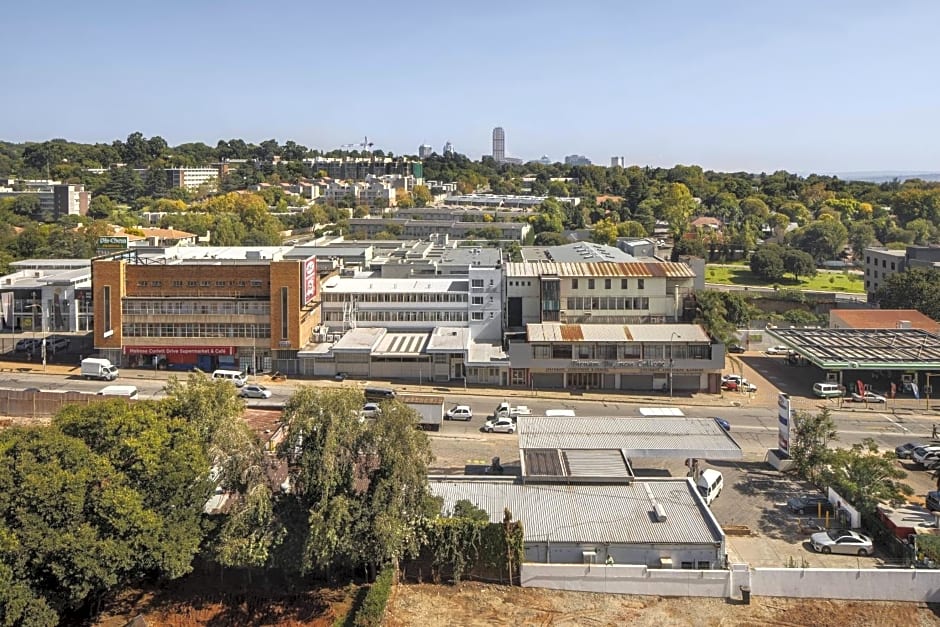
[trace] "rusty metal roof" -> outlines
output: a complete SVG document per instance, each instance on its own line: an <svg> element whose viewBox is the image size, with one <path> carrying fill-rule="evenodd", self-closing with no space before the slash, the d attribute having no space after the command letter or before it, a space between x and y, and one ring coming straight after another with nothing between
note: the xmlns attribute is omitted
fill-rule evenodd
<svg viewBox="0 0 940 627"><path fill-rule="evenodd" d="M554 276L575 278L586 277L632 277L645 278L649 277L682 278L695 278L694 271L687 264L675 262L582 262L562 263L542 261L532 262L513 262L505 264L506 277Z"/></svg>
<svg viewBox="0 0 940 627"><path fill-rule="evenodd" d="M695 342L700 343L709 343L709 338L700 325L692 324L651 324L629 325L605 324L563 324L553 323L531 323L526 325L528 342L628 342L632 341L669 343L675 341L681 343Z"/></svg>

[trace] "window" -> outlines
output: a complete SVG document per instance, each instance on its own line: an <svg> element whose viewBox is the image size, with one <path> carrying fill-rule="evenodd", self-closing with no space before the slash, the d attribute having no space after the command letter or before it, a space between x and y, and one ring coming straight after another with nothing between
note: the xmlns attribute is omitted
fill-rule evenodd
<svg viewBox="0 0 940 627"><path fill-rule="evenodd" d="M878 272L876 269L874 272L874 278L878 278Z"/></svg>
<svg viewBox="0 0 940 627"><path fill-rule="evenodd" d="M199 282L195 281L190 280L192 281L187 281L187 286L190 287L197 287Z"/></svg>
<svg viewBox="0 0 940 627"><path fill-rule="evenodd" d="M570 344L566 344L564 345L552 345L552 359L572 359L572 348Z"/></svg>
<svg viewBox="0 0 940 627"><path fill-rule="evenodd" d="M629 280L627 279L621 279L621 289L625 289L623 290L629 289Z"/></svg>
<svg viewBox="0 0 940 627"><path fill-rule="evenodd" d="M895 266L895 262L891 262L890 266L892 271L896 269Z"/></svg>
<svg viewBox="0 0 940 627"><path fill-rule="evenodd" d="M595 280L593 279L589 279L588 282L588 289L592 290L595 289Z"/></svg>
<svg viewBox="0 0 940 627"><path fill-rule="evenodd" d="M104 321L103 328L106 332L112 330L111 321L111 290L110 286L103 286L103 307Z"/></svg>
<svg viewBox="0 0 940 627"><path fill-rule="evenodd" d="M866 288L870 287L870 281L868 280L866 280L865 284Z"/></svg>
<svg viewBox="0 0 940 627"><path fill-rule="evenodd" d="M707 561L698 561L697 564L697 569L700 570L710 570L711 568L711 563Z"/></svg>
<svg viewBox="0 0 940 627"><path fill-rule="evenodd" d="M612 285L612 280L610 279L605 279L604 282L604 289L606 290L610 290Z"/></svg>
<svg viewBox="0 0 940 627"><path fill-rule="evenodd" d="M471 300L471 304L474 305L483 305L483 297L481 296L473 296Z"/></svg>
<svg viewBox="0 0 940 627"><path fill-rule="evenodd" d="M527 369L511 369L511 385L525 385L526 381Z"/></svg>
<svg viewBox="0 0 940 627"><path fill-rule="evenodd" d="M215 285L217 286L215 287L224 287L226 286L226 282L224 281L216 281Z"/></svg>
<svg viewBox="0 0 940 627"><path fill-rule="evenodd" d="M871 259L870 256L866 256L866 264L870 264L871 263Z"/></svg>
<svg viewBox="0 0 940 627"><path fill-rule="evenodd" d="M171 285L175 288L179 288L183 287L183 281L178 280L174 280Z"/></svg>
<svg viewBox="0 0 940 627"><path fill-rule="evenodd" d="M474 321L481 321L485 318L483 312L479 312L475 311L476 312L471 312L471 320Z"/></svg>
<svg viewBox="0 0 940 627"><path fill-rule="evenodd" d="M552 353L551 346L547 345L533 345L533 356L537 359L549 359L552 357Z"/></svg>
<svg viewBox="0 0 940 627"><path fill-rule="evenodd" d="M483 279L472 279L471 282L471 287L475 289L481 289L485 286L484 285Z"/></svg>
<svg viewBox="0 0 940 627"><path fill-rule="evenodd" d="M884 269L887 265L886 262L887 261L883 259L882 262L882 266Z"/></svg>
<svg viewBox="0 0 940 627"><path fill-rule="evenodd" d="M138 281L137 283L137 287L147 287L148 283L147 281Z"/></svg>
<svg viewBox="0 0 940 627"><path fill-rule="evenodd" d="M577 290L578 288L578 279L572 279L571 284L571 286L573 290Z"/></svg>
<svg viewBox="0 0 940 627"><path fill-rule="evenodd" d="M287 340L289 336L288 333L288 287L281 287L281 309L280 313L281 319L281 340Z"/></svg>
<svg viewBox="0 0 940 627"><path fill-rule="evenodd" d="M638 279L637 282L637 287L640 291L641 290L645 289L645 279Z"/></svg>
<svg viewBox="0 0 940 627"><path fill-rule="evenodd" d="M161 281L151 281L150 284L151 287L161 287L162 283Z"/></svg>

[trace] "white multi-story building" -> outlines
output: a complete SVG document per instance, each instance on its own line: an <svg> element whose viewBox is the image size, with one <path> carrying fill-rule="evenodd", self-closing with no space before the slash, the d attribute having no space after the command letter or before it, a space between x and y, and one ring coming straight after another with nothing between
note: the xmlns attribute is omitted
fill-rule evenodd
<svg viewBox="0 0 940 627"><path fill-rule="evenodd" d="M622 156L612 156L610 162L610 166L613 167L621 167L621 168L625 167L625 158Z"/></svg>
<svg viewBox="0 0 940 627"><path fill-rule="evenodd" d="M65 184L58 181L46 180L22 180L8 179L5 186L0 184L0 197L12 197L32 195L37 197L39 201L41 214L53 220L65 215L86 215L92 194L85 190L83 185L75 184Z"/></svg>
<svg viewBox="0 0 940 627"><path fill-rule="evenodd" d="M418 157L424 159L430 157L433 152L433 147L428 144L421 144L418 149Z"/></svg>
<svg viewBox="0 0 940 627"><path fill-rule="evenodd" d="M370 206L384 205L389 207L396 206L396 189L393 184L382 180L377 177L371 177L364 181L325 180L320 183L319 197L326 202L337 202L348 199L357 204L362 204Z"/></svg>
<svg viewBox="0 0 940 627"><path fill-rule="evenodd" d="M194 190L206 185L215 188L223 175L225 168L223 163L218 166L206 167L190 167L170 168L166 169L168 180L170 187Z"/></svg>

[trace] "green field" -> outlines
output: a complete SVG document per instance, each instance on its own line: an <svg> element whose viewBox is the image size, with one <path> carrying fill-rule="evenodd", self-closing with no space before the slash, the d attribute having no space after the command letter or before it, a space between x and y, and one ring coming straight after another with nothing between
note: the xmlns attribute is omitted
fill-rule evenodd
<svg viewBox="0 0 940 627"><path fill-rule="evenodd" d="M782 288L858 293L864 293L864 283L862 277L858 275L824 271L811 278L802 278L798 281L789 275L777 281L767 281L754 274L746 267L737 267L715 266L706 266L706 274L705 279L707 283L712 283L733 285L767 287L778 285Z"/></svg>

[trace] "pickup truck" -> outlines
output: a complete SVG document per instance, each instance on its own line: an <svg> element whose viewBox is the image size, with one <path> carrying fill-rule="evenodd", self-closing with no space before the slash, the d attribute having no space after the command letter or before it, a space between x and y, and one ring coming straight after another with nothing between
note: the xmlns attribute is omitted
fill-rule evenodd
<svg viewBox="0 0 940 627"><path fill-rule="evenodd" d="M509 402L505 401L498 405L493 415L493 419L497 419L507 417L514 420L522 415L531 415L531 410L525 405L512 406Z"/></svg>

